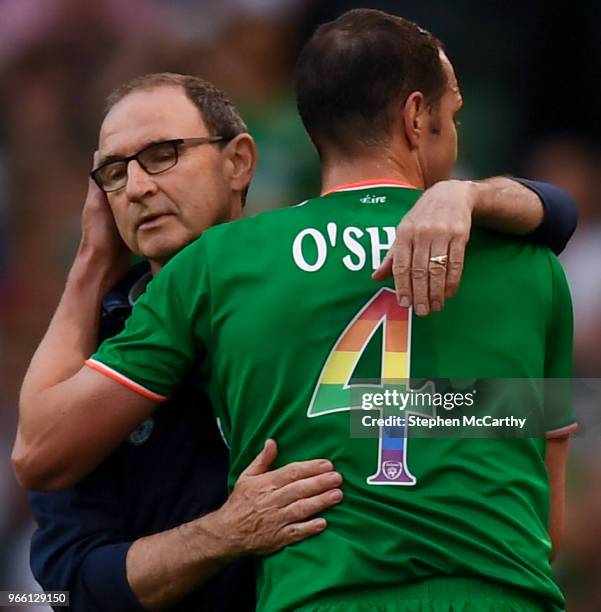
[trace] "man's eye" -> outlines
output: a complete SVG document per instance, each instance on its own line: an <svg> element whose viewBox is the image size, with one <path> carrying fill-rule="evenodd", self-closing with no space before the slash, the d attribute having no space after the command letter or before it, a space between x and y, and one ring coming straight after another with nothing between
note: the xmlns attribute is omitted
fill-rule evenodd
<svg viewBox="0 0 601 612"><path fill-rule="evenodd" d="M173 160L175 156L174 146L170 144L168 145L158 145L145 150L143 156L143 161L149 164L162 163Z"/></svg>
<svg viewBox="0 0 601 612"><path fill-rule="evenodd" d="M126 172L124 163L119 162L118 163L110 164L104 167L102 171L102 176L105 181L113 181L122 179Z"/></svg>

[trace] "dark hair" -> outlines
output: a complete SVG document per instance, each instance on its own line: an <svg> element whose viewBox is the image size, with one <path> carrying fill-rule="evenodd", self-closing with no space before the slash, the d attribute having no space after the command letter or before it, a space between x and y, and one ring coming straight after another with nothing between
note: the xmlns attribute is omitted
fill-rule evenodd
<svg viewBox="0 0 601 612"><path fill-rule="evenodd" d="M380 145L388 141L394 109L401 108L412 91L422 91L427 104L433 107L439 102L447 84L447 79L439 55L442 45L434 36L411 21L376 10L356 9L345 13L333 21L320 26L301 52L296 68L296 88L298 109L306 129L322 158L325 149L333 148L339 153L351 155L361 146Z"/></svg>
<svg viewBox="0 0 601 612"><path fill-rule="evenodd" d="M113 90L106 100L104 112L105 117L118 102L133 92L142 91L148 91L161 87L181 87L190 101L196 106L211 136L222 136L224 145L239 134L247 133L248 129L238 110L226 94L211 83L196 76L165 72L148 74L136 77ZM245 205L248 187L242 193L242 204Z"/></svg>

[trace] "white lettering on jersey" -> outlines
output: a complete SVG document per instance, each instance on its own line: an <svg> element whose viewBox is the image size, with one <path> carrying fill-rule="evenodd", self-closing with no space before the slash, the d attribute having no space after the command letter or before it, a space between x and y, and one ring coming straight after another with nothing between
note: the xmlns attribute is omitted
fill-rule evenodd
<svg viewBox="0 0 601 612"><path fill-rule="evenodd" d="M393 227L386 227L382 228L376 227L370 227L365 229L369 234L371 238L372 256L372 266L374 270L379 267L381 263L382 253L386 253L393 245L396 235L396 229ZM383 229L387 236L386 242L382 243L380 241L380 229Z"/></svg>
<svg viewBox="0 0 601 612"><path fill-rule="evenodd" d="M396 235L396 230L395 226L379 227L369 227L364 230L354 226L347 226L342 230L342 245L344 249L341 259L342 264L350 271L355 272L364 269L367 264L367 252L371 255L369 264L372 270L377 269L380 265L384 255L393 245ZM323 267L331 252L335 248L338 255L340 248L336 249L337 245L338 227L335 223L329 221L324 232L314 228L306 228L299 232L294 239L292 246L292 253L295 264L302 270L308 272L317 272ZM316 250L316 256L312 254L309 261L302 249L312 242L314 246L312 253ZM368 239L370 244L366 245Z"/></svg>
<svg viewBox="0 0 601 612"><path fill-rule="evenodd" d="M387 197L383 195L374 195L368 194L361 198L360 197L360 202L364 204L385 204L387 200Z"/></svg>
<svg viewBox="0 0 601 612"><path fill-rule="evenodd" d="M309 272L314 272L320 269L326 261L327 253L327 245L324 237L319 230L312 228L307 228L299 233L295 238L293 245L293 257L296 264L300 269ZM317 249L317 257L314 263L310 263L305 260L302 249L303 241L305 237L312 237Z"/></svg>
<svg viewBox="0 0 601 612"><path fill-rule="evenodd" d="M354 227L346 227L343 232L343 242L346 248L357 257L357 261L353 262L351 255L346 255L342 260L344 264L349 270L354 271L360 270L364 267L366 260L366 255L364 247L354 238L359 238L363 236L364 232L358 228Z"/></svg>

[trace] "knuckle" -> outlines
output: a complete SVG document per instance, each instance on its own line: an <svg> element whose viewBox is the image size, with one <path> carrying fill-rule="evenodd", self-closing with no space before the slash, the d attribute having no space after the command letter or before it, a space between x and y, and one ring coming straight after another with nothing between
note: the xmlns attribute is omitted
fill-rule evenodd
<svg viewBox="0 0 601 612"><path fill-rule="evenodd" d="M469 239L469 228L460 228L457 232L453 237L453 246L462 251L462 253L465 249Z"/></svg>
<svg viewBox="0 0 601 612"><path fill-rule="evenodd" d="M424 239L429 238L432 232L432 229L429 223L422 223L414 228L414 232L415 236L419 239Z"/></svg>
<svg viewBox="0 0 601 612"><path fill-rule="evenodd" d="M454 224L456 225L451 226L450 231L454 239L459 242L463 240L467 234L468 230L465 226L458 224Z"/></svg>
<svg viewBox="0 0 601 612"><path fill-rule="evenodd" d="M300 479L302 475L301 469L299 463L296 462L291 464L288 467L288 475L291 479L295 481Z"/></svg>
<svg viewBox="0 0 601 612"><path fill-rule="evenodd" d="M434 236L445 235L449 233L450 229L448 225L442 222L438 221L433 221L428 224L428 229L429 235Z"/></svg>
<svg viewBox="0 0 601 612"><path fill-rule="evenodd" d="M413 221L409 218L405 217L401 223L397 226L396 233L397 239L403 240L412 234L414 230L414 226Z"/></svg>
<svg viewBox="0 0 601 612"><path fill-rule="evenodd" d="M446 276L446 268L445 268L441 266L432 266L429 271L431 277L436 279L443 278Z"/></svg>
<svg viewBox="0 0 601 612"><path fill-rule="evenodd" d="M309 516L315 512L314 506L309 499L303 499L298 502L298 506L295 512L297 520L303 519Z"/></svg>
<svg viewBox="0 0 601 612"><path fill-rule="evenodd" d="M406 262L394 262L392 268L393 273L395 276L398 275L404 275L408 274L410 270L410 265Z"/></svg>
<svg viewBox="0 0 601 612"><path fill-rule="evenodd" d="M427 277L428 272L425 268L421 267L414 267L411 269L411 273L414 280L425 280Z"/></svg>

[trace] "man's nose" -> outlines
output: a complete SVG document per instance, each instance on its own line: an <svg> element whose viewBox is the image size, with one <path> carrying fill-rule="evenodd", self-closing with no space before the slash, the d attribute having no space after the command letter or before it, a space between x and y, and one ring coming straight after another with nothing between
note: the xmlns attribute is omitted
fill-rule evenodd
<svg viewBox="0 0 601 612"><path fill-rule="evenodd" d="M127 170L127 175L126 194L129 201L136 201L150 195L156 191L156 184L153 177L144 170L137 160L133 159L128 165Z"/></svg>

